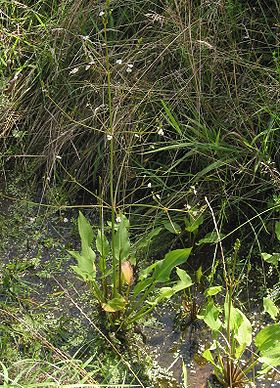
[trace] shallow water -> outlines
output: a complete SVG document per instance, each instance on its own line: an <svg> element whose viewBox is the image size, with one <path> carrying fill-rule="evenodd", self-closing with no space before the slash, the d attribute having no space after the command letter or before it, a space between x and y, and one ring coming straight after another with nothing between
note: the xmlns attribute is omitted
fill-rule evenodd
<svg viewBox="0 0 280 388"><path fill-rule="evenodd" d="M183 332L174 325L177 319L176 314L178 307L179 299L174 303L169 303L156 313L158 324L145 327L145 334L147 338L146 349L153 357L156 361L155 369L159 371L160 377L157 378L154 386L157 388L169 388L183 387L183 378L182 367L183 361L187 369L187 375L188 387L191 388L221 387L213 382L213 367L202 358L199 354L200 351L211 342L210 332L205 328L201 322L195 323L187 326ZM252 385L247 385L247 387L266 388L274 387L275 388L280 387L280 375L275 375L273 378L268 376ZM167 371L164 376L164 370ZM259 318L255 315L255 319Z"/></svg>

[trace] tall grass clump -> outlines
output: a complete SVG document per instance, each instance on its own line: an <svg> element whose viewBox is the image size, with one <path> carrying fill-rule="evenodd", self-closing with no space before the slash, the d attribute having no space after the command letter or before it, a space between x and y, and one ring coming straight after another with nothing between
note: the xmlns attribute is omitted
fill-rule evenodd
<svg viewBox="0 0 280 388"><path fill-rule="evenodd" d="M114 181L117 207L135 206L135 213L146 214L145 224L157 214L160 223L170 218L180 221L180 213L186 204L199 207L206 193L225 226L229 219L232 225L242 224L252 218L258 222L252 224L257 235L263 227L263 218L256 215L267 210L267 200L279 190L279 42L277 31L278 2L243 2L235 0L214 3L173 0L159 1L152 4L147 1L111 1L107 26L104 26L105 1L90 4L80 1L19 2L1 0L3 10L1 78L3 89L1 96L1 118L4 128L2 132L2 167L4 171L18 167L24 169L25 176L36 180L43 192L54 186L67 190L72 199L82 192L90 192L97 204L100 176L104 186L102 195L105 201L109 199L111 127L114 134ZM108 70L110 74L110 92L108 93Z"/></svg>

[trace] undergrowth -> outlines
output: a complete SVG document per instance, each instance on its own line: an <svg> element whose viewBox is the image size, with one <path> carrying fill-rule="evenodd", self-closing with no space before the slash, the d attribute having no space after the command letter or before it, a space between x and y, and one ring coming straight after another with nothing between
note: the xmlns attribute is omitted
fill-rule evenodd
<svg viewBox="0 0 280 388"><path fill-rule="evenodd" d="M33 222L48 226L48 216L40 220L41 208L53 212L58 230L75 208L87 209L98 226L98 209L102 209L101 219L109 222L111 234L113 285L110 284L111 263L102 274L114 296L121 287L121 260L114 262L116 216L125 214L131 223L131 243L145 241L146 236L156 236L157 247L150 238L148 244L153 250L142 251L135 269L139 271L150 265L153 257L161 258L170 250L192 247L194 254L186 268L194 272L202 268L212 283L221 258L218 247L222 244L230 259L235 238L240 238L242 261L238 262L237 271L241 278L245 270L248 283L255 265L261 274L264 289L257 291L267 299L269 288L275 302L279 299L278 285L268 285L267 267L278 283L280 178L279 169L279 86L280 76L278 0L247 2L233 0L215 1L157 0L153 2L145 0L113 0L91 2L68 0L27 1L0 0L1 23L0 90L0 161L3 204L18 200L32 212L36 208L35 215L27 216L24 210L18 218L29 217L23 233L30 234ZM51 331L45 331L38 343L38 354L28 354L30 337L19 331L27 318L39 324L31 333L47 330L38 318L32 320L29 274L25 280L26 271L36 271L37 265L51 263L59 244L53 236L45 236L40 225L40 232L22 240L29 259L22 262L12 255L4 260L1 279L4 296L2 311L6 322L1 329L6 330L9 314L14 314L15 326L5 332L1 346L6 352L9 343L14 341L16 352L7 356L4 361L17 362L17 350L23 348L26 376L30 376L28 357L39 357L35 377L45 384L40 365L45 338L51 337ZM104 376L104 360L88 372L77 372L77 368L91 365L96 358L75 358L68 348L58 360L43 356L43 363L54 366L60 371L68 370L62 384L69 380L85 383L94 376L102 376L98 381L108 382ZM17 364L8 367L2 362L4 385L16 379ZM124 359L126 371L122 376L124 384L138 377L130 363ZM10 215L4 212L1 222L4 235L12 229L7 220ZM65 257L56 263L55 272L65 265ZM222 270L218 267L216 280L224 282ZM72 250L73 233L64 245ZM38 278L48 277L48 268L43 268ZM16 223L11 233L17 238L18 231ZM1 249L10 249L5 241L1 241ZM101 305L108 301L106 288L105 299L99 299ZM33 187L30 196L25 195L28 186ZM34 247L36 254L30 256L30 246ZM119 349L112 349L119 356Z"/></svg>

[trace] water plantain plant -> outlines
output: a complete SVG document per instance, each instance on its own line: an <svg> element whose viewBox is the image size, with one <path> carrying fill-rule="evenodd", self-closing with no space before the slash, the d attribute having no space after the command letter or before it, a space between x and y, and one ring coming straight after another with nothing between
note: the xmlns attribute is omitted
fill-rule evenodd
<svg viewBox="0 0 280 388"><path fill-rule="evenodd" d="M222 290L222 286L216 286L208 288L205 293L208 301L205 307L199 316L211 328L213 339L213 344L202 353L203 357L214 366L214 373L220 383L226 387L242 387L251 380L255 368L258 364L262 364L261 368L258 367L257 378L280 365L280 324L276 323L268 325L259 331L254 340L254 351L249 348L252 343L252 334L253 330L252 323L240 309L234 307L229 291L226 295L223 306L217 305L214 301L214 295L218 293ZM271 300L268 305L267 301L264 303L265 311L269 313L272 319L276 319L275 312L277 308Z"/></svg>
<svg viewBox="0 0 280 388"><path fill-rule="evenodd" d="M191 277L183 270L177 267L186 261L191 252L191 248L179 249L168 252L163 259L155 262L143 270L136 276L135 266L136 262L135 255L129 240L129 221L122 213L118 216L115 223L111 227L111 244L104 233L104 224L97 232L95 238L92 226L80 211L78 219L78 228L81 241L81 252L72 251L68 252L77 260L77 265L73 266L74 271L86 282L93 296L97 300L100 307L100 311L104 312L107 318L108 327L112 330L124 330L149 313L162 301L171 298L174 294L191 286L192 282ZM176 268L178 278L174 283L170 279L171 271ZM96 253L92 248L95 239Z"/></svg>

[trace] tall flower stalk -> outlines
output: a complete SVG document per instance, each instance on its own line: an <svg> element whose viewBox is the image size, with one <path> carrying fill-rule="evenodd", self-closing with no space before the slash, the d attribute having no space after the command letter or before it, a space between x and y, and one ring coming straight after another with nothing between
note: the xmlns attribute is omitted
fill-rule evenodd
<svg viewBox="0 0 280 388"><path fill-rule="evenodd" d="M116 203L116 199L114 189L114 138L113 115L113 104L112 100L111 77L110 58L109 54L108 31L108 27L110 8L110 0L106 0L105 9L105 13L103 16L104 36L105 50L105 60L106 66L107 86L108 104L109 112L109 123L107 131L107 139L109 138L110 149L109 158L109 170L110 190L111 212L111 221L112 243L112 260L113 282L113 297L116 296L117 288L117 264L119 272L121 264L116 262L115 249L115 223Z"/></svg>

